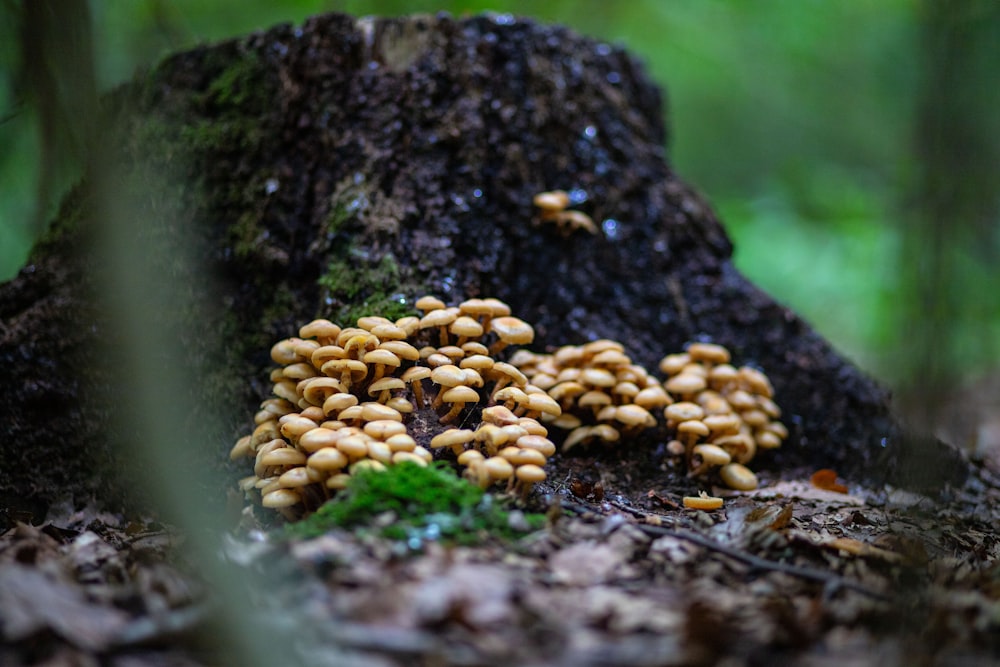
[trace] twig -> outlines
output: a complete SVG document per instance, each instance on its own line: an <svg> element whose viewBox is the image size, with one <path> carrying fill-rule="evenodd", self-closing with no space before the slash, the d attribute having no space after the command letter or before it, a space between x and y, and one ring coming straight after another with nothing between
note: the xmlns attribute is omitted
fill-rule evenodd
<svg viewBox="0 0 1000 667"><path fill-rule="evenodd" d="M699 545L744 563L757 570L780 572L793 576L822 583L827 591L831 593L840 588L849 589L880 600L890 600L888 596L861 584L824 570L802 566L792 565L759 557L746 552L723 545L695 532L681 529L674 529L636 522L632 524L650 536L670 536ZM600 513L600 511L586 505L563 498L562 503L564 508L580 513L584 511ZM629 514L638 515L638 511L629 509Z"/></svg>

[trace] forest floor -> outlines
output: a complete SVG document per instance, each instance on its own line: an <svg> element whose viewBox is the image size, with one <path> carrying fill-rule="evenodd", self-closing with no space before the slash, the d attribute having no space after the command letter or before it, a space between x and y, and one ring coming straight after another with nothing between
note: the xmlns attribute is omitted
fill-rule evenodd
<svg viewBox="0 0 1000 667"><path fill-rule="evenodd" d="M986 467L969 484L935 498L893 488L819 488L808 471L785 471L780 479L762 474L758 491L730 494L719 511L692 511L679 506L680 496L596 458L564 460L561 471L536 490L524 509L546 512L546 527L529 532L521 510L509 513L510 526L527 532L515 541L492 538L473 546L449 546L430 539L407 545L367 531L334 530L313 539L275 539L282 531L240 530L228 536L225 551L232 567L278 576L272 588L255 594L255 609L295 661L313 665L658 665L783 663L804 665L993 664L1000 656L1000 487ZM117 515L65 507L54 511L42 526L18 525L0 537L0 665L185 665L232 664L212 637L211 620L220 603L181 549L181 533L153 522L126 522Z"/></svg>

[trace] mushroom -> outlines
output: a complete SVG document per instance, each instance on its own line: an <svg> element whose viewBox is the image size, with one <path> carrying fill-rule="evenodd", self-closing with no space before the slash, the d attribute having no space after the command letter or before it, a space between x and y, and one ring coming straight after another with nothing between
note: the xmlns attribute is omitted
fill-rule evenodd
<svg viewBox="0 0 1000 667"><path fill-rule="evenodd" d="M391 391L395 389L401 389L405 388L406 384L402 379L394 377L384 377L370 384L367 392L371 396L378 394L377 402L384 404L388 402L391 396Z"/></svg>
<svg viewBox="0 0 1000 667"><path fill-rule="evenodd" d="M382 420L390 420L400 422L402 421L402 414L392 408L377 402L366 402L361 405L361 419L367 422Z"/></svg>
<svg viewBox="0 0 1000 667"><path fill-rule="evenodd" d="M683 506L688 509L709 510L715 510L723 507L723 499L719 497L708 496L703 490L698 496L687 496L683 497L682 502Z"/></svg>
<svg viewBox="0 0 1000 667"><path fill-rule="evenodd" d="M414 305L416 308L427 313L437 310L441 310L446 308L446 304L436 297L428 295L417 299Z"/></svg>
<svg viewBox="0 0 1000 667"><path fill-rule="evenodd" d="M454 454L459 455L465 450L465 445L475 439L476 433L466 429L460 429L450 428L435 436L431 441L430 446L435 449L449 447Z"/></svg>
<svg viewBox="0 0 1000 667"><path fill-rule="evenodd" d="M480 399L478 392L470 387L462 385L458 385L443 392L442 398L443 402L450 404L450 408L448 412L439 419L441 423L449 423L457 417L466 404L471 403L477 403Z"/></svg>
<svg viewBox="0 0 1000 667"><path fill-rule="evenodd" d="M703 361L712 364L727 364L730 360L730 354L727 348L721 345L709 343L693 342L688 345L686 351L691 361Z"/></svg>
<svg viewBox="0 0 1000 667"><path fill-rule="evenodd" d="M421 467L425 467L429 464L424 458L411 451L397 451L392 454L391 460L393 464L398 465L405 462L413 463Z"/></svg>
<svg viewBox="0 0 1000 667"><path fill-rule="evenodd" d="M555 190L538 193L533 198L533 204L537 207L541 209L541 217L544 219L550 219L553 215L566 209L570 203L570 199L568 193L562 190Z"/></svg>
<svg viewBox="0 0 1000 667"><path fill-rule="evenodd" d="M299 334L302 339L314 338L322 345L327 345L336 340L341 331L339 326L325 319L316 319L305 325L300 328Z"/></svg>
<svg viewBox="0 0 1000 667"><path fill-rule="evenodd" d="M390 437L396 435L407 434L407 427L401 422L390 419L381 419L370 421L363 426L363 432L371 437L384 441Z"/></svg>
<svg viewBox="0 0 1000 667"><path fill-rule="evenodd" d="M336 446L337 441L344 435L338 431L322 427L318 427L303 434L297 443L298 447L306 452L316 452L324 448Z"/></svg>
<svg viewBox="0 0 1000 667"><path fill-rule="evenodd" d="M423 407L425 402L421 380L432 377L432 372L429 368L418 366L413 366L405 371L401 377L404 382L409 384L418 408Z"/></svg>
<svg viewBox="0 0 1000 667"><path fill-rule="evenodd" d="M757 489L758 481L753 472L743 465L739 463L730 463L721 467L719 471L720 478L728 487L738 490L747 491Z"/></svg>
<svg viewBox="0 0 1000 667"><path fill-rule="evenodd" d="M508 386L520 388L527 384L527 377L516 367L511 364L504 362L495 362L491 368L487 371L488 376L495 382L491 395L491 401L497 401L502 400L497 397L498 393Z"/></svg>
<svg viewBox="0 0 1000 667"><path fill-rule="evenodd" d="M401 360L392 352L383 348L377 348L365 354L363 359L365 364L375 364L375 371L372 377L372 381L376 381L383 377L387 368L397 369L401 364Z"/></svg>
<svg viewBox="0 0 1000 667"><path fill-rule="evenodd" d="M352 394L348 393L335 393L326 399L321 407L327 416L338 417L342 411L359 403L358 398Z"/></svg>
<svg viewBox="0 0 1000 667"><path fill-rule="evenodd" d="M335 447L324 447L317 450L310 456L306 462L307 467L313 468L319 471L327 473L333 473L338 472L347 466L349 461L346 455Z"/></svg>
<svg viewBox="0 0 1000 667"><path fill-rule="evenodd" d="M490 322L490 331L499 338L490 347L490 354L495 356L498 352L511 344L530 344L534 339L534 330L530 325L516 317L509 316L495 317Z"/></svg>
<svg viewBox="0 0 1000 667"><path fill-rule="evenodd" d="M691 465L690 476L697 476L709 471L713 468L722 466L731 462L731 456L722 448L712 444L698 444L692 450Z"/></svg>
<svg viewBox="0 0 1000 667"><path fill-rule="evenodd" d="M420 321L420 329L435 328L439 331L439 345L443 346L448 344L448 327L456 320L458 315L456 310L449 309L448 308L429 311Z"/></svg>
<svg viewBox="0 0 1000 667"><path fill-rule="evenodd" d="M362 360L345 358L346 359L334 359L323 364L321 369L324 374L333 377L338 375L342 386L346 389L349 390L354 382L362 380L367 376L368 371L368 367Z"/></svg>
<svg viewBox="0 0 1000 667"><path fill-rule="evenodd" d="M457 337L456 345L460 346L467 342L470 338L477 338L483 335L484 329L482 325L476 320L466 315L463 315L456 318L449 327L450 333ZM460 350L460 354L464 355L464 351Z"/></svg>
<svg viewBox="0 0 1000 667"><path fill-rule="evenodd" d="M671 394L687 401L696 394L706 388L706 382L704 377L688 372L684 372L672 377L664 383L665 389Z"/></svg>

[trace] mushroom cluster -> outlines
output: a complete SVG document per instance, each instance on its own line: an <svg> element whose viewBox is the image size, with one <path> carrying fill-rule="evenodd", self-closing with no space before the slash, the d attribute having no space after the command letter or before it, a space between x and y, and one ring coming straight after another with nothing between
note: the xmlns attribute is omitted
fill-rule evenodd
<svg viewBox="0 0 1000 667"><path fill-rule="evenodd" d="M751 490L757 487L757 477L746 465L760 449L776 449L788 435L787 429L778 419L782 413L773 399L773 389L767 375L749 366L737 368L730 364L731 355L724 346L708 343L690 343L685 352L664 356L658 366L667 378L662 385L676 401L664 409L667 425L676 435L667 447L672 453L685 456L692 475L702 475L717 470L719 477L728 487L739 490Z"/></svg>
<svg viewBox="0 0 1000 667"><path fill-rule="evenodd" d="M759 449L778 448L788 432L779 420L780 410L773 400L773 390L765 374L747 366L737 369L730 365L730 353L724 346L706 343L691 343L684 352L665 356L659 366L668 378L662 383L639 365L633 363L619 342L599 340L580 346L564 346L552 354L537 354L521 349L511 359L533 385L545 390L559 405L562 415L541 415L545 424L568 431L561 448L564 452L582 444L597 442L614 443L648 428L665 425L671 438L666 449L673 455L684 458L693 477L716 474L728 486L742 491L757 488L756 476L746 465Z"/></svg>
<svg viewBox="0 0 1000 667"><path fill-rule="evenodd" d="M483 489L498 481L507 481L507 490L519 490L522 495L527 493L532 485L545 479L546 475L543 468L550 456L556 452L555 444L546 438L549 431L534 418L525 414L528 409L526 402L513 410L503 405L493 405L482 410L480 427L474 429L449 429L438 435L431 442L432 448L450 448L457 456L458 462L466 468L464 476ZM539 389L524 385L531 394L548 397Z"/></svg>
<svg viewBox="0 0 1000 667"><path fill-rule="evenodd" d="M428 295L414 304L424 314L392 321L381 317L359 317L355 327L343 328L322 318L302 326L298 335L273 345L270 358L279 366L271 374L274 396L264 401L254 418L255 430L239 439L230 452L231 460L253 458L255 472L239 481L245 492L259 491L262 504L293 519L321 505L359 469L380 469L406 460L424 466L434 458L431 449L446 448L460 455L469 443L482 445L459 462L468 467L467 474L484 487L497 480L510 479L524 491L544 477L544 458L555 450L535 416L559 410L557 403L529 384L518 368L495 358L508 345L531 343L535 334L529 324L511 315L509 306L496 299L471 299L451 308ZM424 423L483 422L474 432L452 427L425 443L418 443L406 424L422 414ZM512 473L505 476L502 460Z"/></svg>
<svg viewBox="0 0 1000 667"><path fill-rule="evenodd" d="M592 234L597 234L597 229L592 219L583 212L574 210L567 210L570 203L569 195L565 191L555 190L534 195L533 203L540 210L538 220L544 223L554 223L562 235L567 236L578 229L582 229Z"/></svg>
<svg viewBox="0 0 1000 667"><path fill-rule="evenodd" d="M673 401L655 377L650 376L644 368L634 363L624 352L624 347L616 341L601 339L579 346L563 346L551 354L538 354L520 349L511 359L511 363L523 371L531 384L544 390L558 405L562 414L542 415L542 421L569 432L561 445L564 452L584 443L597 442L612 443L658 424L654 414Z"/></svg>

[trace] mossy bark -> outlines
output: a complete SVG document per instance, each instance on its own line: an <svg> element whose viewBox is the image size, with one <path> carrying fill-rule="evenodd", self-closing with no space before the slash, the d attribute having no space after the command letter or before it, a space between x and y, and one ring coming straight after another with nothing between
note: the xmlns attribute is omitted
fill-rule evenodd
<svg viewBox="0 0 1000 667"><path fill-rule="evenodd" d="M895 472L900 438L883 389L843 359L800 318L749 283L732 265L730 240L708 204L679 179L667 162L661 96L639 64L624 51L557 28L503 18L364 20L333 14L172 56L107 99L115 150L130 176L121 184L135 212L136 247L165 281L188 286L194 308L162 316L186 334L183 342L204 379L198 391L205 410L225 414L226 434L206 433L205 449L220 459L265 393L268 346L316 315L346 322L364 313L405 314L414 298L429 291L452 301L485 294L503 299L537 328L536 348L605 337L621 340L635 360L654 370L658 359L692 340L707 339L729 346L738 362L758 365L770 375L792 436L761 465L777 471L787 466L833 467L848 477L882 478ZM106 429L116 394L114 375L91 355L107 324L96 303L87 239L93 211L83 185L18 278L0 287L0 365L6 372L0 418L6 429L0 485L4 498L34 498L40 503L92 493L114 503L121 496ZM601 232L564 234L533 223L532 195L555 187L572 191ZM164 250L181 244L197 261L173 265Z"/></svg>

